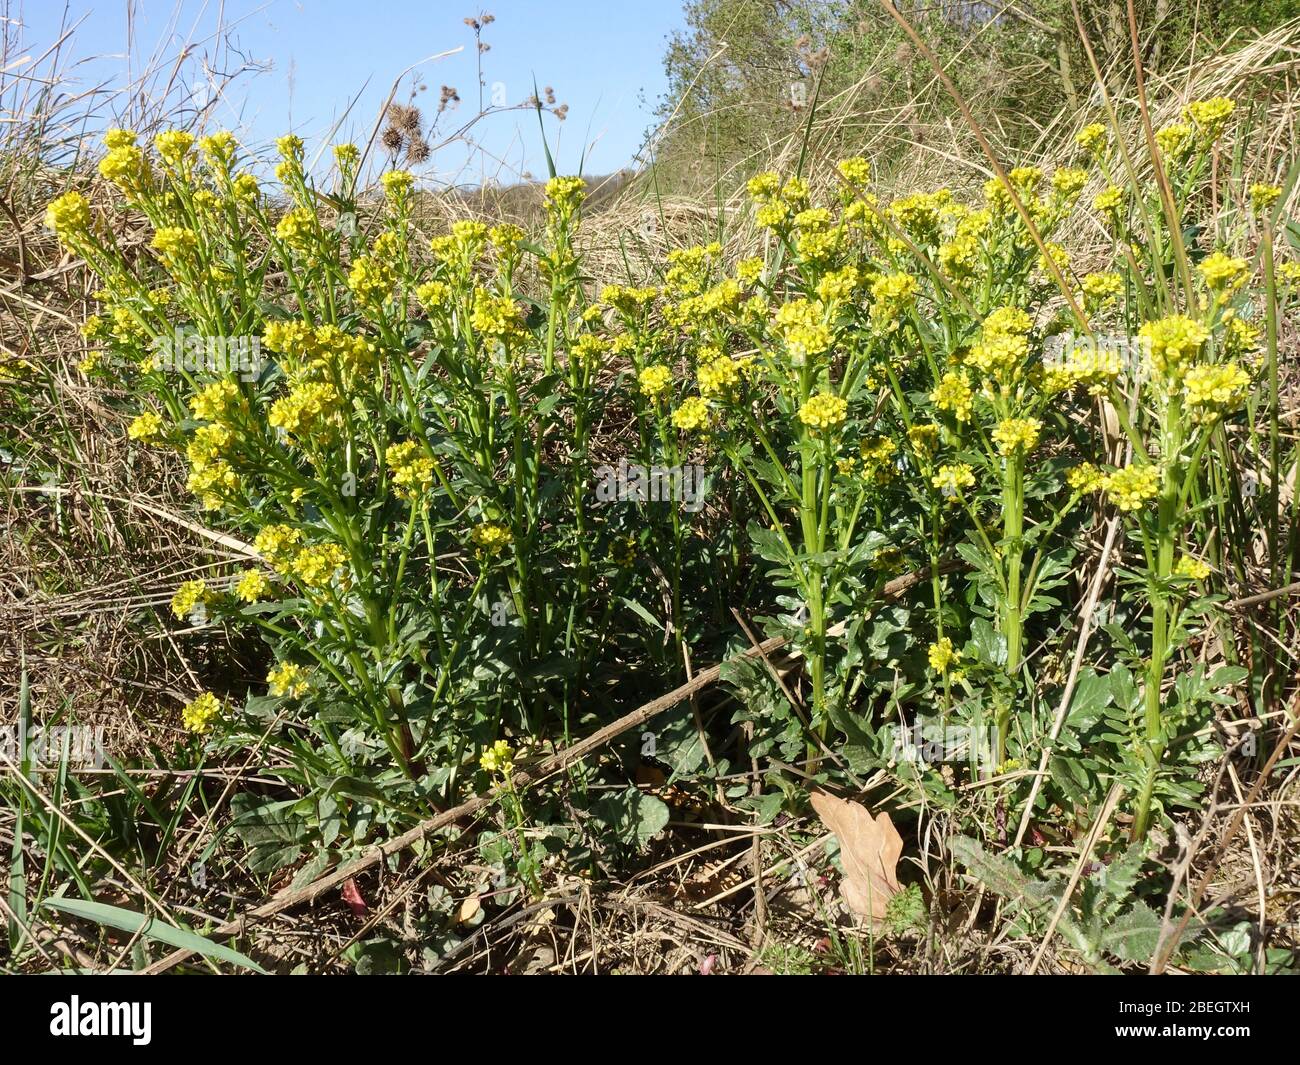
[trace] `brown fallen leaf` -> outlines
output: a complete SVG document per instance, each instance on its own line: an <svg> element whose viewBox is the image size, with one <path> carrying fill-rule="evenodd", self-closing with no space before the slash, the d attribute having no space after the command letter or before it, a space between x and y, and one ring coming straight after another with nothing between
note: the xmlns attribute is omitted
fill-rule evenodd
<svg viewBox="0 0 1300 1065"><path fill-rule="evenodd" d="M845 877L840 889L845 901L854 912L871 919L873 928L881 927L889 900L900 891L896 870L902 851L902 840L888 815L882 812L874 818L862 804L839 798L823 791L812 791L811 797L812 806L821 820L837 836Z"/></svg>

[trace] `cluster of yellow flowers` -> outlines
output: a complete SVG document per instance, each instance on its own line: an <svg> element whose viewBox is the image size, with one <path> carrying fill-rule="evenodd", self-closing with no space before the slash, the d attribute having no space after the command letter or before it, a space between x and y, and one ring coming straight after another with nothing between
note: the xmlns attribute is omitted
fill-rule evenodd
<svg viewBox="0 0 1300 1065"><path fill-rule="evenodd" d="M1107 495L1120 510L1128 512L1137 510L1146 502L1155 498L1159 490L1159 469L1152 464L1126 466L1117 469L1106 476L1103 487Z"/></svg>
<svg viewBox="0 0 1300 1065"><path fill-rule="evenodd" d="M348 284L358 303L373 315L378 314L393 292L397 283L396 265L398 257L398 238L393 232L383 232L375 239L370 253L357 256L349 273Z"/></svg>
<svg viewBox="0 0 1300 1065"><path fill-rule="evenodd" d="M156 412L146 411L137 416L129 425L127 431L129 438L144 443L155 443L161 439L164 424L162 418Z"/></svg>
<svg viewBox="0 0 1300 1065"><path fill-rule="evenodd" d="M292 437L327 437L335 426L335 418L342 406L342 400L333 384L323 381L302 381L291 388L290 392L272 403L267 419L269 424Z"/></svg>
<svg viewBox="0 0 1300 1065"><path fill-rule="evenodd" d="M489 557L497 555L506 549L510 544L512 539L509 530L497 523L486 522L478 525L471 531L471 539L475 546L485 555Z"/></svg>
<svg viewBox="0 0 1300 1065"><path fill-rule="evenodd" d="M748 363L723 354L717 356L701 363L697 371L697 383L701 396L711 399L721 398L732 394L740 384Z"/></svg>
<svg viewBox="0 0 1300 1065"><path fill-rule="evenodd" d="M1211 574L1211 567L1203 561L1190 556L1183 556L1178 561L1173 571L1176 576L1192 580L1205 580Z"/></svg>
<svg viewBox="0 0 1300 1065"><path fill-rule="evenodd" d="M848 404L842 397L831 393L819 393L810 397L801 407L798 413L799 420L815 433L824 432L844 423L847 417Z"/></svg>
<svg viewBox="0 0 1300 1065"><path fill-rule="evenodd" d="M979 342L972 346L964 361L991 378L1005 382L1013 381L1019 376L1029 352L1028 334L1032 327L1032 320L1026 312L1013 306L1003 306L988 315L983 323Z"/></svg>
<svg viewBox="0 0 1300 1065"><path fill-rule="evenodd" d="M872 325L878 332L886 334L894 332L898 329L903 315L915 303L918 287L917 279L904 271L881 276L872 282L870 291L872 301L869 314Z"/></svg>
<svg viewBox="0 0 1300 1065"><path fill-rule="evenodd" d="M346 588L348 581L347 573L342 572L347 562L346 552L337 544L325 542L309 545L303 548L293 557L291 571L307 591L315 593L327 592L336 577L340 578L340 586Z"/></svg>
<svg viewBox="0 0 1300 1065"><path fill-rule="evenodd" d="M957 422L962 423L970 421L972 414L974 393L968 378L962 371L950 370L944 373L936 387L930 394L930 399L939 409L952 413Z"/></svg>
<svg viewBox="0 0 1300 1065"><path fill-rule="evenodd" d="M810 301L806 299L795 299L784 304L778 309L774 322L775 331L783 339L792 364L797 367L802 366L809 360L828 351L833 343L833 335L826 321L826 308L818 301Z"/></svg>
<svg viewBox="0 0 1300 1065"><path fill-rule="evenodd" d="M973 487L975 483L975 477L972 469L967 463L941 465L932 478L932 485L940 491L951 502L959 501L962 489Z"/></svg>
<svg viewBox="0 0 1300 1065"><path fill-rule="evenodd" d="M285 661L278 664L271 669L267 677L269 695L290 698L299 698L309 690L309 684L306 671L296 663Z"/></svg>
<svg viewBox="0 0 1300 1065"><path fill-rule="evenodd" d="M1073 492L1083 495L1101 490L1106 485L1106 474L1091 462L1083 462L1069 469L1066 473L1067 484Z"/></svg>
<svg viewBox="0 0 1300 1065"><path fill-rule="evenodd" d="M286 575L291 571L291 562L302 540L300 530L284 524L273 524L263 527L257 534L253 543L254 549L272 565L279 574Z"/></svg>
<svg viewBox="0 0 1300 1065"><path fill-rule="evenodd" d="M1010 457L1016 454L1026 454L1037 445L1042 427L1041 421L1036 418L1006 418L999 422L992 432L992 437L1002 455Z"/></svg>
<svg viewBox="0 0 1300 1065"><path fill-rule="evenodd" d="M416 500L422 497L431 489L434 475L433 458L423 453L417 441L407 441L389 446L385 454L386 462L392 473L392 481L399 495L406 500Z"/></svg>
<svg viewBox="0 0 1300 1065"><path fill-rule="evenodd" d="M234 595L241 601L247 603L254 603L260 600L266 593L270 586L270 582L262 571L255 569L249 569L241 573L234 587Z"/></svg>
<svg viewBox="0 0 1300 1065"><path fill-rule="evenodd" d="M46 224L65 243L85 232L90 228L91 218L89 202L79 192L67 192L48 204L46 215Z"/></svg>
<svg viewBox="0 0 1300 1065"><path fill-rule="evenodd" d="M843 476L858 476L869 484L884 485L893 479L897 470L895 457L898 449L894 440L887 436L876 436L862 440L858 456L847 456L837 461L837 469Z"/></svg>
<svg viewBox="0 0 1300 1065"><path fill-rule="evenodd" d="M638 386L643 395L653 400L662 396L670 387L672 383L672 374L668 367L660 365L652 365L642 369L638 376Z"/></svg>
<svg viewBox="0 0 1300 1065"><path fill-rule="evenodd" d="M197 607L211 601L212 595L205 581L201 579L197 579L184 582L179 586L171 601L171 610L178 619L183 619L191 616Z"/></svg>
<svg viewBox="0 0 1300 1065"><path fill-rule="evenodd" d="M1139 330L1139 337L1145 343L1147 356L1153 370L1158 374L1178 382L1187 366L1194 360L1209 337L1209 332L1202 323L1186 316L1175 314L1159 320L1144 323Z"/></svg>
<svg viewBox="0 0 1300 1065"><path fill-rule="evenodd" d="M1087 385L1092 394L1103 394L1108 384L1118 378L1123 370L1123 361L1118 351L1094 344L1076 344L1068 351L1062 368L1070 382Z"/></svg>
<svg viewBox="0 0 1300 1065"><path fill-rule="evenodd" d="M1203 365L1189 368L1183 376L1183 387L1185 399L1195 418L1199 420L1212 419L1237 409L1244 403L1250 382L1250 375L1236 362L1217 365Z"/></svg>
<svg viewBox="0 0 1300 1065"><path fill-rule="evenodd" d="M929 645L927 655L930 668L941 675L948 674L953 664L959 661L961 657L960 651L955 648L952 640L945 636Z"/></svg>
<svg viewBox="0 0 1300 1065"><path fill-rule="evenodd" d="M485 771L491 774L496 774L508 779L511 775L513 770L513 753L508 743L504 740L497 740L492 746L485 749L480 758L480 767Z"/></svg>
<svg viewBox="0 0 1300 1065"><path fill-rule="evenodd" d="M691 396L684 400L671 416L673 426L683 432L695 432L708 430L712 423L712 416L707 402L701 396Z"/></svg>
<svg viewBox="0 0 1300 1065"><path fill-rule="evenodd" d="M1243 285L1247 279L1248 265L1245 259L1228 255L1221 251L1216 251L1207 256L1199 263L1198 268L1208 287L1219 299L1223 299Z"/></svg>
<svg viewBox="0 0 1300 1065"><path fill-rule="evenodd" d="M182 721L185 728L191 732L201 735L209 731L213 722L222 714L224 707L212 692L204 692L184 707L182 713Z"/></svg>

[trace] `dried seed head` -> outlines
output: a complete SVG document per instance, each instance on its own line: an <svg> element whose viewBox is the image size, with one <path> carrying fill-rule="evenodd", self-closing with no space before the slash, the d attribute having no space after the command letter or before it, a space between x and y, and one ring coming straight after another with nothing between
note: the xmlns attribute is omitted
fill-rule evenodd
<svg viewBox="0 0 1300 1065"><path fill-rule="evenodd" d="M422 123L422 116L418 108L410 105L392 104L388 110L389 123L403 133L410 135L419 135Z"/></svg>
<svg viewBox="0 0 1300 1065"><path fill-rule="evenodd" d="M406 159L408 163L415 165L425 162L431 154L431 150L427 142L422 138L413 138L408 144L406 150Z"/></svg>

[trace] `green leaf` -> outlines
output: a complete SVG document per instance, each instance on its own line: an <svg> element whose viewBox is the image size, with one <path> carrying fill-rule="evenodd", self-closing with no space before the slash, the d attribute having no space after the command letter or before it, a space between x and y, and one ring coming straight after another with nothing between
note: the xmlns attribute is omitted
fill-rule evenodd
<svg viewBox="0 0 1300 1065"><path fill-rule="evenodd" d="M267 971L242 954L185 929L171 926L133 911L93 901L67 898L48 898L41 903L44 908L67 913L77 917L144 937L173 947L191 950L202 956L229 962L265 975Z"/></svg>
<svg viewBox="0 0 1300 1065"><path fill-rule="evenodd" d="M1080 671L1071 701L1068 719L1069 724L1074 728L1081 731L1089 729L1101 718L1103 709L1109 704L1112 696L1110 677L1099 676L1090 666Z"/></svg>
<svg viewBox="0 0 1300 1065"><path fill-rule="evenodd" d="M1006 664L1007 656L1007 643L1005 637L998 633L988 619L978 618L971 623L971 637L967 644L967 651L973 651L973 657L980 662L999 668Z"/></svg>

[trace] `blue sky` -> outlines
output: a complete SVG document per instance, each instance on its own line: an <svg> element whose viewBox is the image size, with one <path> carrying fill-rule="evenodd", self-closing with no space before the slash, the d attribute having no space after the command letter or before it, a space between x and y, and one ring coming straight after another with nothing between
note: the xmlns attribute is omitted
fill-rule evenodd
<svg viewBox="0 0 1300 1065"><path fill-rule="evenodd" d="M290 128L307 140L309 157L341 119L337 140L365 140L396 78L414 64L420 64L403 78L396 100L406 102L416 74L428 88L414 99L429 118L437 110L441 85L455 86L463 102L441 120L448 132L478 111L478 62L473 34L463 19L489 11L496 19L482 33L490 48L482 57L485 102L519 103L537 86L554 86L556 101L569 104L567 121L545 120L558 170L575 172L586 146L585 173L604 173L630 164L653 122L652 110L665 89L662 60L666 35L682 24L678 0L499 0L479 8L459 0L215 0L68 0L65 6L45 0L29 0L21 11L24 49L38 53L57 38L61 27L85 17L70 43L63 67L79 88L121 84L150 64L165 73L154 81L155 98L176 70L176 97L191 89L216 94L203 66L230 72L246 65L256 68L236 78L222 91L209 126L234 128L250 146L264 145ZM485 150L472 156L458 144L440 151L419 172L434 180L475 183L485 177L509 183L523 171L545 177L546 165L535 113L524 109L491 116L473 131ZM115 120L132 121L123 96L110 105ZM234 51L225 49L215 33L221 13ZM462 51L436 60L429 58L456 48Z"/></svg>

